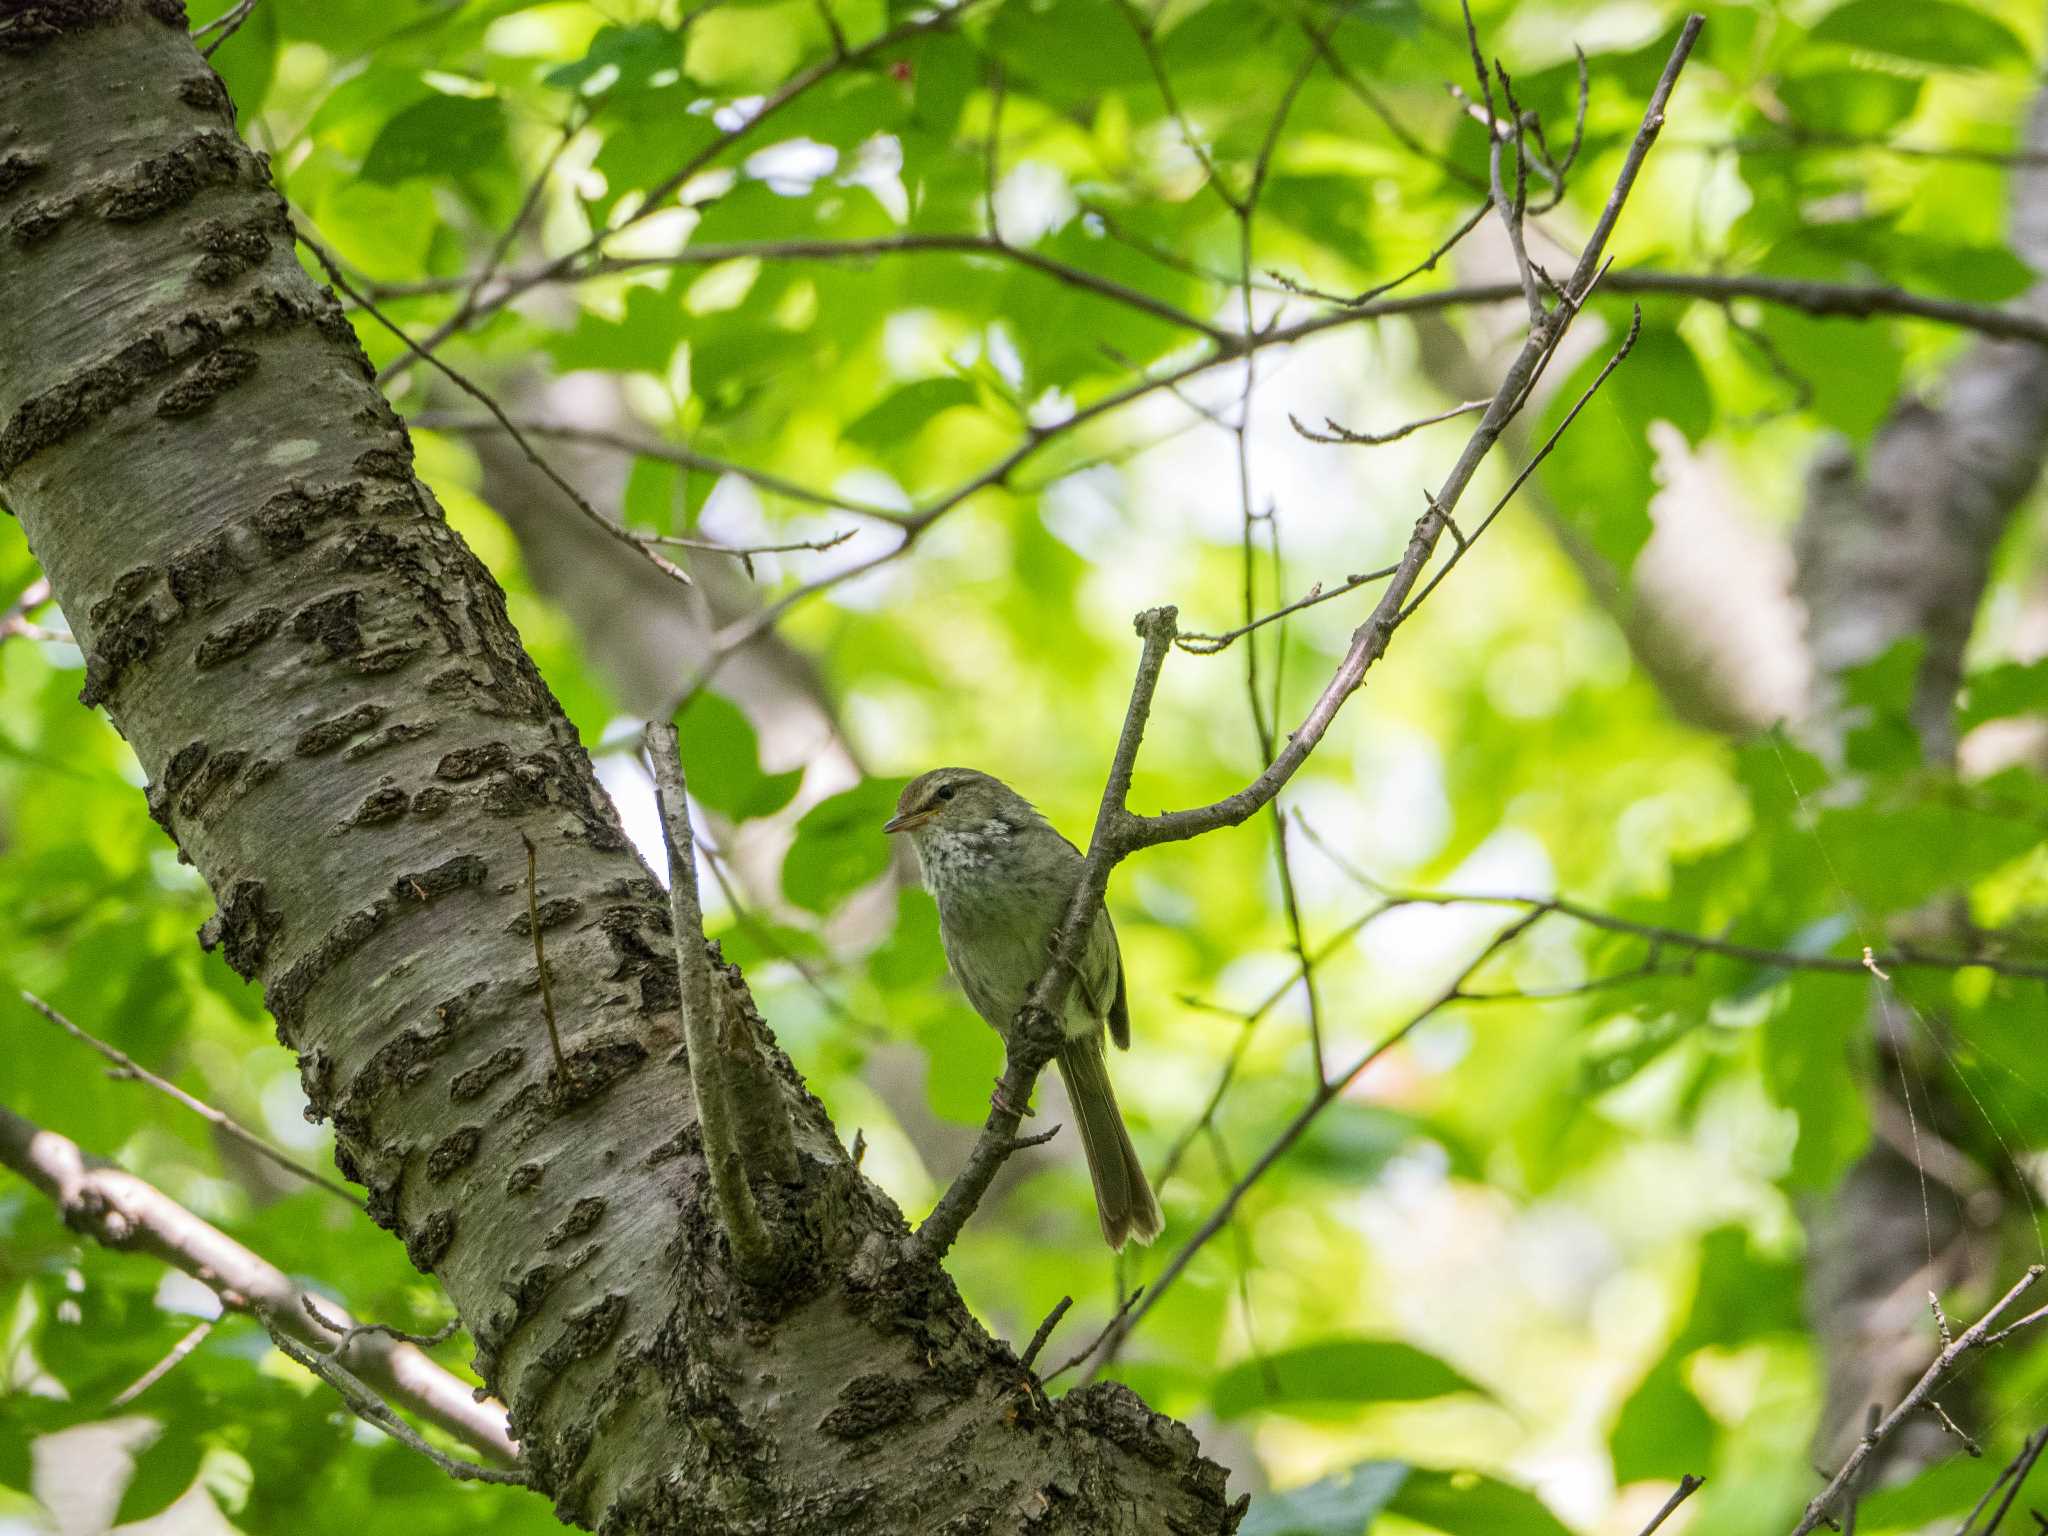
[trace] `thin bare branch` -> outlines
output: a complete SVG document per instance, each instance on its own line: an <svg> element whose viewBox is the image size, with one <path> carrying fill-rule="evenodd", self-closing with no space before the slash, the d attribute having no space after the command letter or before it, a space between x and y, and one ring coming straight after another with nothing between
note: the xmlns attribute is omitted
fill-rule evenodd
<svg viewBox="0 0 2048 1536"><path fill-rule="evenodd" d="M68 1139L0 1107L0 1164L12 1168L55 1205L71 1227L111 1248L142 1252L208 1285L226 1308L277 1320L279 1326L307 1346L322 1346L328 1337L301 1310L305 1292L280 1269L200 1219L142 1179L89 1155ZM349 1352L349 1367L384 1395L502 1464L515 1462L519 1451L509 1436L502 1404L474 1398L470 1384L450 1373L413 1345L373 1337L358 1340Z"/></svg>
<svg viewBox="0 0 2048 1536"><path fill-rule="evenodd" d="M188 1357L210 1334L215 1325L216 1319L208 1318L199 1321L178 1340L166 1354L140 1377L110 1400L109 1407L120 1408L133 1401Z"/></svg>
<svg viewBox="0 0 2048 1536"><path fill-rule="evenodd" d="M717 265L737 260L782 261L850 261L902 255L949 254L986 257L1011 263L1217 342L1233 341L1232 333L1139 289L990 234L953 234L930 232L845 240L811 239L700 244L660 256L603 258L574 268L559 268L554 262L504 278L510 286L531 287L546 283L582 283L591 279L651 270ZM379 298L445 291L454 281L445 279L374 289Z"/></svg>
<svg viewBox="0 0 2048 1536"><path fill-rule="evenodd" d="M551 981L545 957L537 895L537 848L523 829L520 834L527 858L526 888L529 926L534 952L545 1021L554 1060L557 1085L566 1086L569 1081L569 1072L565 1061L553 1002Z"/></svg>
<svg viewBox="0 0 2048 1536"><path fill-rule="evenodd" d="M1101 1332L1083 1349L1041 1378L1042 1384L1049 1384L1065 1373L1083 1364L1107 1343L1112 1336L1121 1334L1121 1325L1131 1309L1146 1294L1146 1286L1138 1285L1126 1296Z"/></svg>
<svg viewBox="0 0 2048 1536"><path fill-rule="evenodd" d="M1677 1487L1661 1508L1642 1529L1638 1536L1650 1536L1661 1527L1673 1512L1704 1484L1705 1478L1685 1473Z"/></svg>
<svg viewBox="0 0 2048 1536"><path fill-rule="evenodd" d="M1391 577L1399 567L1389 567L1348 576L1341 583L1326 590L1319 582L1301 599L1261 616L1249 623L1219 634L1184 634L1176 636L1176 646L1190 654L1207 655L1223 650L1245 634L1309 608L1345 595L1361 586Z"/></svg>
<svg viewBox="0 0 2048 1536"><path fill-rule="evenodd" d="M533 447L532 443L488 393L415 340L372 303L343 274L335 258L303 229L295 231L299 242L314 254L333 284L353 299L413 352L482 404L513 439L527 459L566 495L584 517L616 541L626 545L671 578L687 586L691 582L686 573L639 542L621 525L602 514Z"/></svg>
<svg viewBox="0 0 2048 1536"><path fill-rule="evenodd" d="M680 999L688 1069L712 1187L735 1259L748 1278L761 1282L780 1268L779 1249L759 1210L747 1177L747 1160L739 1140L732 1055L717 1037L709 947L704 932L679 734L672 721L649 721L646 740L668 857L670 910L679 968Z"/></svg>
<svg viewBox="0 0 2048 1536"><path fill-rule="evenodd" d="M811 488L767 472L654 438L605 429L553 423L530 417L515 417L516 428L532 436L597 445L715 475L730 474L783 498L900 526L906 513ZM507 430L498 420L461 417L429 409L409 418L413 426L426 430L473 435Z"/></svg>
<svg viewBox="0 0 2048 1536"><path fill-rule="evenodd" d="M220 16L192 30L194 41L217 31L219 35L198 50L202 57L209 59L247 22L260 0L240 0L237 4Z"/></svg>
<svg viewBox="0 0 2048 1536"><path fill-rule="evenodd" d="M302 1297L303 1311L327 1333L335 1336L335 1342L320 1352L330 1355L344 1354L358 1337L377 1335L423 1348L437 1347L455 1336L461 1329L461 1319L453 1316L432 1332L410 1332L385 1323L351 1323L331 1318L322 1310L309 1292Z"/></svg>
<svg viewBox="0 0 2048 1536"><path fill-rule="evenodd" d="M1978 1321L1941 1350L1922 1377L1893 1410L1869 1432L1858 1443L1824 1489L1809 1504L1790 1536L1805 1536L1825 1521L1866 1461L1911 1415L1920 1410L1959 1360L1971 1352L2002 1341L2018 1329L2048 1315L2048 1308L2036 1313L2013 1327L1994 1334L1991 1326L2048 1271L2048 1266L2036 1264Z"/></svg>
<svg viewBox="0 0 2048 1536"><path fill-rule="evenodd" d="M476 303L469 319L471 325L491 315L536 284L556 280L598 254L607 240L665 208L687 183L737 143L746 138L825 81L848 69L930 32L948 29L989 0L956 0L952 5L920 14L854 48L836 51L791 77L763 101L746 118L691 155L668 176L650 189L634 213L591 235L585 242L529 273L504 283L493 295Z"/></svg>
<svg viewBox="0 0 2048 1536"><path fill-rule="evenodd" d="M1074 1303L1071 1295L1063 1295L1060 1300L1038 1326L1020 1360L1023 1370L1029 1372L1052 1333Z"/></svg>
<svg viewBox="0 0 2048 1536"><path fill-rule="evenodd" d="M1641 312L1639 307L1634 310L1631 325L1622 343L1536 452L1521 469L1504 492L1469 536L1458 535L1456 549L1402 613L1404 620L1422 604L1492 524L1534 472L1554 449L1572 423L1633 349L1641 330Z"/></svg>
<svg viewBox="0 0 2048 1536"><path fill-rule="evenodd" d="M2006 1493L1991 1521L1984 1527L1981 1536L1993 1536L2015 1499L2020 1488L2048 1445L2048 1427L2043 1427L2029 1437L2018 1454L2001 1472L1958 1530L1955 1536L1970 1536L1978 1518L2001 1488L2006 1488Z"/></svg>
<svg viewBox="0 0 2048 1536"><path fill-rule="evenodd" d="M275 1348L334 1388L352 1412L426 1459L454 1480L529 1487L530 1480L522 1470L488 1466L450 1456L431 1445L333 1355L319 1353L288 1334L280 1323L265 1310L257 1313L269 1331Z"/></svg>
<svg viewBox="0 0 2048 1536"><path fill-rule="evenodd" d="M111 1075L136 1080L177 1102L215 1127L218 1131L285 1172L314 1185L361 1211L364 1207L362 1200L346 1187L299 1162L284 1151L219 1110L145 1068L113 1045L89 1033L40 997L25 990L20 995L29 1006L74 1039L98 1052L115 1066Z"/></svg>
<svg viewBox="0 0 2048 1536"><path fill-rule="evenodd" d="M1319 743L1337 713L1387 647L1407 600L1478 466L1526 400L1528 389L1550 358L1599 271L1602 253L1643 160L1662 126L1667 102L1705 20L1695 12L1684 25L1593 234L1565 291L1567 299L1535 325L1461 455L1416 527L1397 569L1373 613L1357 631L1343 661L1302 722L1265 770L1245 788L1210 805L1135 819L1127 832L1131 848L1184 839L1223 826L1238 825L1272 799Z"/></svg>
<svg viewBox="0 0 2048 1536"><path fill-rule="evenodd" d="M1288 418L1298 435L1313 443L1333 445L1381 446L1404 438L1423 428L1484 410L1490 402L1484 399L1464 402L1447 410L1409 422L1383 433L1363 433L1345 427L1330 418L1325 418L1326 432L1319 432L1306 426L1291 413Z"/></svg>
<svg viewBox="0 0 2048 1536"><path fill-rule="evenodd" d="M483 291L497 274L512 245L542 198L561 158L573 142L582 125L573 107L540 170L531 180L515 214L498 237L481 268L469 282L454 313L418 344L420 353L432 354L441 344L463 328L475 312ZM395 360L378 373L379 384L405 372L414 361L409 355Z"/></svg>

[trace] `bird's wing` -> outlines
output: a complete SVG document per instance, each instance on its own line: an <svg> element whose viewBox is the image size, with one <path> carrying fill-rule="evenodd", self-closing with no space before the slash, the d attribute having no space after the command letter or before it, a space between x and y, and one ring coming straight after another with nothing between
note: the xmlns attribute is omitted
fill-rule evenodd
<svg viewBox="0 0 2048 1536"><path fill-rule="evenodd" d="M1119 1049L1128 1050L1131 1042L1131 1032L1124 970L1119 951L1117 959L1114 997L1108 1015L1108 1031L1111 1039Z"/></svg>
<svg viewBox="0 0 2048 1536"><path fill-rule="evenodd" d="M1092 928L1078 975L1079 989L1092 1023L1107 1023L1110 1035L1119 1048L1127 1049L1130 1036L1124 977L1119 948L1111 920L1106 911L1099 914Z"/></svg>

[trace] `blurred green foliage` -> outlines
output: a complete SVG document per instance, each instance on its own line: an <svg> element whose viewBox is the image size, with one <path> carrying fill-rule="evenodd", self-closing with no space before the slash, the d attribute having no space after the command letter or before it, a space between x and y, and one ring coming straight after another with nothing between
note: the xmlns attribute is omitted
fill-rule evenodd
<svg viewBox="0 0 2048 1536"><path fill-rule="evenodd" d="M866 776L799 792L818 745L771 748L763 701L721 677L682 714L689 779L722 844L772 848L714 915L783 1043L914 1220L982 1113L1000 1050L946 981L931 900L899 880L878 830L907 776L946 760L994 767L1082 839L1130 685L1132 611L1168 599L1207 631L1392 558L1460 438L1448 424L1368 454L1296 441L1284 415L1384 426L1455 403L1423 365L1433 319L1341 328L1259 369L1248 524L1228 436L1192 409L1232 411L1244 378L1227 371L1064 431L1068 415L1195 356L1203 330L1312 312L1266 276L1352 293L1421 263L1481 195L1484 137L1441 86L1471 73L1456 9L1430 0L1178 0L1158 14L1157 59L1204 151L1191 152L1128 14L1103 0L1001 0L869 49L918 12L897 0L716 4L263 0L213 58L291 203L415 336L447 320L543 168L552 169L504 264L522 274L615 228L616 267L494 309L444 346L463 371L495 383L534 369L605 374L627 427L854 502L926 507L979 482L894 565L794 606L785 622ZM1274 1493L1243 1527L1262 1536L1635 1530L1683 1471L1710 1478L1681 1517L1712 1536L1783 1530L1815 1486L1806 1446L1818 1405L1797 1218L1866 1147L1869 979L1694 957L1550 918L1476 983L1564 998L1451 1005L1353 1086L1260 1182L1109 1367ZM1682 725L1628 654L1627 581L1679 442L1722 465L1764 528L1785 526L1819 432L1861 438L1968 342L1953 330L1652 297L1635 351L1537 477L1552 524L1516 505L1411 624L1287 795L1293 870L1312 947L1326 1060L1335 1067L1403 1021L1505 916L1415 908L1359 925L1376 900L1337 860L1398 884L1573 896L1624 918L1773 951L1848 957L1936 898L2038 962L2048 930L2048 789L2025 767L1965 782L1926 770L1905 720L1914 656L1894 652L1849 680L1859 723L1838 766L1775 734L1736 743ZM1718 4L1612 250L1622 263L1900 285L1978 303L2006 302L2031 280L2005 245L2006 166L2039 59L2041 16L2013 3ZM136 764L102 718L78 708L79 656L59 639L0 642L0 999L26 986L180 1084L323 1165L330 1154L251 990L192 941L212 902L145 815ZM1147 1162L1176 1153L1163 1190L1169 1252L1298 1111L1313 1081L1269 818L1128 864L1113 886L1137 1041L1114 1070ZM122 1512L150 1515L197 1481L244 1530L552 1529L540 1500L442 1479L375 1435L232 1318L128 1409L157 1421ZM198 1124L1 1000L0 1102L128 1166L366 1317L430 1326L446 1305L357 1215L228 1158ZM192 1325L148 1262L85 1245L19 1184L0 1187L0 1523L28 1509L30 1437L97 1418ZM1899 973L1893 991L1974 1117L1946 1132L2002 1181L2015 1263L2041 1250L2019 1164L2048 1141L2042 985L1977 969ZM1508 5L1477 5L1479 28L1561 148L1575 114L1575 40L1588 55L1584 149L1550 230L1570 245L1598 209L1678 27L1677 4ZM965 1237L954 1266L971 1304L1013 1338L1071 1291L1076 1347L1164 1256L1104 1257L1077 1161L1053 1148ZM891 548L893 529L646 456L623 467L619 514L646 531L768 542L857 530L843 547L756 559L763 602ZM1144 811L1213 799L1259 767L1240 647L1170 661L1132 799ZM593 745L620 721L611 686L531 581L463 439L419 431L422 469L504 583L541 667ZM2016 635L2042 549L2030 530L2002 549L1957 721L1965 729L2048 714L2048 670ZM1256 693L1282 733L1306 709L1372 588L1260 633ZM2048 1364L2038 1346L1985 1366L1978 1433L1995 1459L2044 1417ZM1864 1504L1863 1532L1955 1520L1984 1488L1983 1465L1957 1460ZM1014 247L1105 281L1087 286L989 249L820 253L827 243L984 235L991 205ZM1531 425L1539 442L1606 360L1603 345L1572 359ZM12 521L0 522L0 598L27 587L34 565ZM464 404L417 368L392 386L401 411ZM1265 164L1246 291L1233 208ZM1486 369L1502 311L1448 313ZM1596 296L1584 334L1618 340L1627 308ZM1891 155L1884 144L1963 146L1978 159ZM1496 459L1473 492L1490 503L1516 466ZM403 349L358 313L379 366ZM1330 53L1293 91L1316 29ZM1591 550L1617 600L1564 550Z"/></svg>

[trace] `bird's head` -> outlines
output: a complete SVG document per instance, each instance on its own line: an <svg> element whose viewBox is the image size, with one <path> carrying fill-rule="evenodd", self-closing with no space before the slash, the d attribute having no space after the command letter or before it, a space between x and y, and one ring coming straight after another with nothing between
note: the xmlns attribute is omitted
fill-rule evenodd
<svg viewBox="0 0 2048 1536"><path fill-rule="evenodd" d="M995 821L1014 827L1036 819L1029 804L997 778L969 768L945 767L926 772L911 781L902 792L894 816L883 826L886 833L909 832L919 844L932 832L949 831L960 833L978 831Z"/></svg>

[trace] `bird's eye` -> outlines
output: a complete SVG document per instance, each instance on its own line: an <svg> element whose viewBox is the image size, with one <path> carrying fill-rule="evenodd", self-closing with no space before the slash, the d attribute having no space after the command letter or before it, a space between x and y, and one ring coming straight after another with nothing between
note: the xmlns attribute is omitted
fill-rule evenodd
<svg viewBox="0 0 2048 1536"><path fill-rule="evenodd" d="M956 786L948 784L941 787L936 794L936 798L941 801L948 801L954 797Z"/></svg>

